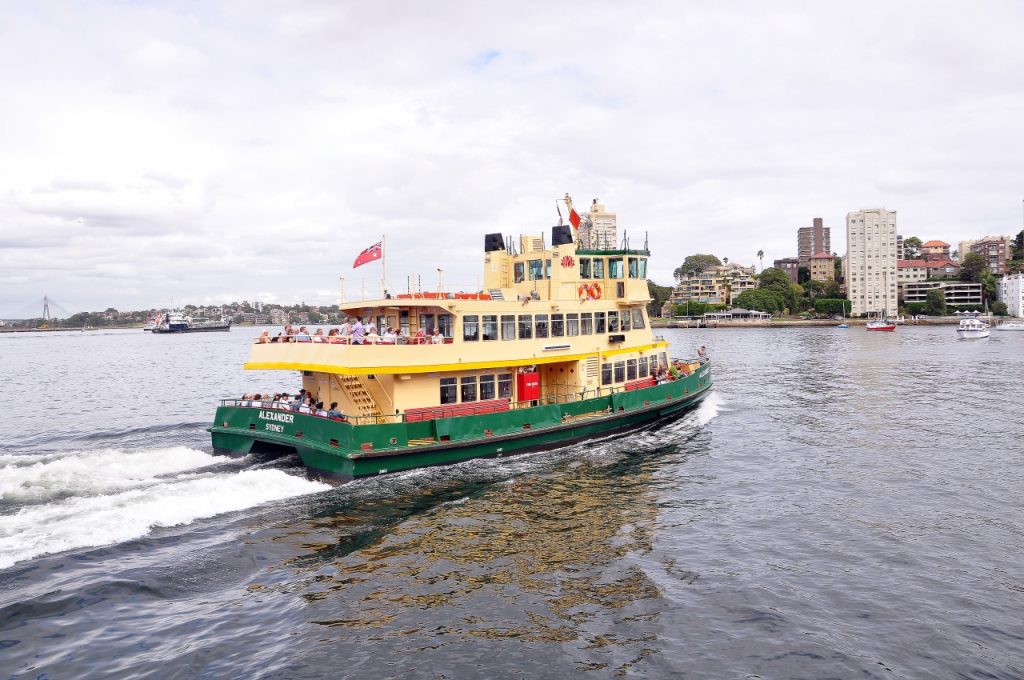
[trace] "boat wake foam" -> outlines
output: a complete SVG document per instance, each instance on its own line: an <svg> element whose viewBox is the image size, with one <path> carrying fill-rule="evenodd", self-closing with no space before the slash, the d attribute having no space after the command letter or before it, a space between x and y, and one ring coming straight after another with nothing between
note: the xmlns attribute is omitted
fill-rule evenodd
<svg viewBox="0 0 1024 680"><path fill-rule="evenodd" d="M58 498L93 495L146 486L159 482L165 476L201 469L222 463L227 459L183 446L156 449L104 449L92 451L78 451L57 455L4 456L0 458L0 502L36 503Z"/></svg>
<svg viewBox="0 0 1024 680"><path fill-rule="evenodd" d="M78 496L43 504L27 506L12 514L0 516L0 569L39 556L68 550L111 545L147 536L154 528L185 525L197 520L257 506L264 503L329 490L331 486L291 475L281 470L259 469L228 473L195 473L196 463L214 464L193 454L178 456L193 462L179 477L154 481L151 475L135 482L143 486L100 495Z"/></svg>

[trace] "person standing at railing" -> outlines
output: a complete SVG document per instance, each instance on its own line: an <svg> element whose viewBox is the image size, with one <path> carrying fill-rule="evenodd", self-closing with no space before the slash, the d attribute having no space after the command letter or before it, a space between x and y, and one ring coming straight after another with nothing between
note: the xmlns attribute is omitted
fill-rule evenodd
<svg viewBox="0 0 1024 680"><path fill-rule="evenodd" d="M360 320L357 317L353 326L352 325L351 340L352 344L363 344L365 333L365 328Z"/></svg>

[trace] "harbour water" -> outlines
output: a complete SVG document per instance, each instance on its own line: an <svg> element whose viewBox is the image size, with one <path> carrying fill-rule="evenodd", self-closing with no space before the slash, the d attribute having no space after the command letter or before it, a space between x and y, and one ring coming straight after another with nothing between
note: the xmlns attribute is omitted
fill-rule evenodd
<svg viewBox="0 0 1024 680"><path fill-rule="evenodd" d="M829 328L666 330L680 356L706 344L714 363L716 390L698 410L665 427L502 461L478 461L330 486L306 479L297 461L212 456L206 431L218 397L296 387L294 375L241 371L253 330L161 337L137 331L0 335L0 377L6 393L0 454L0 670L5 677L277 677L456 678L509 677L1024 678L1024 454L1024 334L996 333L989 340L957 341L951 327L907 328L891 334Z"/></svg>

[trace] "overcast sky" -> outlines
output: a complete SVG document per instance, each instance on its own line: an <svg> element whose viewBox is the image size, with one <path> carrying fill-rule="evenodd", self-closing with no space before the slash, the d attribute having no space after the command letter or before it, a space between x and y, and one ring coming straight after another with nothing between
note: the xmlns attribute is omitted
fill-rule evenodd
<svg viewBox="0 0 1024 680"><path fill-rule="evenodd" d="M0 6L0 317L36 316L34 302L47 293L69 312L239 300L336 303L339 276L345 276L348 295L376 289L379 265L350 269L356 254L386 233L391 287L404 289L407 273L433 289L441 266L448 289L473 289L481 275L483 233L545 233L557 220L553 200L568 192L583 206L598 196L637 244L649 232L654 280L666 285L686 254L708 252L750 265L763 248L766 262L796 253L796 230L818 215L833 229L833 251L845 252L844 215L865 206L896 209L900 234L950 241L1021 230L1024 180L1024 2L767 3L329 2L7 2Z"/></svg>

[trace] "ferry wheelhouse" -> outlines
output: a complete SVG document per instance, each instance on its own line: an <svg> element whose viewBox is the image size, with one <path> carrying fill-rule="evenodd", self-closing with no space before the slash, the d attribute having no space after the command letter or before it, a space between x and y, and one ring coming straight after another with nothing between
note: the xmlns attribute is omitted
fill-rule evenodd
<svg viewBox="0 0 1024 680"><path fill-rule="evenodd" d="M296 412L280 401L223 399L210 429L214 450L236 454L295 452L313 473L344 479L555 447L675 418L700 403L713 385L707 358L672 362L668 342L652 333L646 307L650 300L646 278L648 249L588 250L579 248L568 226L552 229L552 246L546 248L543 237L521 237L517 248L498 233L485 236L483 293L412 293L340 305L340 312L403 331L397 341L351 344L346 337L313 337L309 342L259 342L253 344L245 369L299 371L302 389L326 405L337 401L340 419Z"/></svg>

